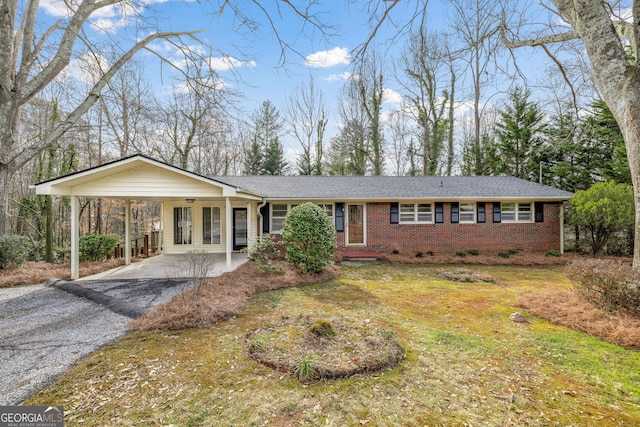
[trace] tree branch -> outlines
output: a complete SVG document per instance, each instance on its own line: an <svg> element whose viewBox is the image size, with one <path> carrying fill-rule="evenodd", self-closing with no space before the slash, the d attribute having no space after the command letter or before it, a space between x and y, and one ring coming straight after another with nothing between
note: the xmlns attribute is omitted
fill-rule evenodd
<svg viewBox="0 0 640 427"><path fill-rule="evenodd" d="M581 38L576 30L572 30L562 33L532 39L515 41L507 39L505 32L506 30L506 25L503 21L500 27L500 36L501 40L506 47L510 49L518 48L527 46L531 47L544 45L546 44L564 42Z"/></svg>
<svg viewBox="0 0 640 427"><path fill-rule="evenodd" d="M183 36L191 36L205 31L195 31L191 32L170 32L153 34L148 36L134 45L107 70L94 85L89 92L86 98L63 120L61 120L53 130L47 134L38 142L28 146L10 161L15 164L15 168L18 169L36 156L40 151L54 142L72 127L95 103L100 98L100 94L102 90L119 70L139 51L155 40L173 38Z"/></svg>

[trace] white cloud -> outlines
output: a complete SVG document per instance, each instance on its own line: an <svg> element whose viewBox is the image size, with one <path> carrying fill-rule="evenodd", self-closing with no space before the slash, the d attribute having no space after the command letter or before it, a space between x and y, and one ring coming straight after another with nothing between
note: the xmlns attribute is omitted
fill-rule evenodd
<svg viewBox="0 0 640 427"><path fill-rule="evenodd" d="M307 65L311 67L324 68L342 64L347 65L351 63L351 60L349 52L347 48L335 47L332 49L313 53L305 57Z"/></svg>
<svg viewBox="0 0 640 427"><path fill-rule="evenodd" d="M352 78L353 74L348 72L343 72L345 73L337 74L332 74L324 78L325 81L330 82L342 81L346 81Z"/></svg>
<svg viewBox="0 0 640 427"><path fill-rule="evenodd" d="M403 97L397 92L392 89L388 88L384 88L383 91L383 98L382 102L385 103L401 104L403 101Z"/></svg>
<svg viewBox="0 0 640 427"><path fill-rule="evenodd" d="M256 62L254 60L246 61L242 61L236 58L229 56L225 56L221 57L209 57L209 64L211 68L217 71L227 71L231 69L242 67L248 67L253 68L256 66Z"/></svg>
<svg viewBox="0 0 640 427"><path fill-rule="evenodd" d="M99 55L95 56L91 54L87 53L80 57L72 59L65 69L65 78L72 78L88 85L92 85L95 84L105 71L109 68L109 64L105 57Z"/></svg>

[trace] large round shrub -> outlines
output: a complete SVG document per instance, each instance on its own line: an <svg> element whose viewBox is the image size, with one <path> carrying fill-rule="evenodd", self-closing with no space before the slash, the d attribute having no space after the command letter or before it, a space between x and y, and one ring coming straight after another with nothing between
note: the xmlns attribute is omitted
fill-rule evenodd
<svg viewBox="0 0 640 427"><path fill-rule="evenodd" d="M112 254L118 241L117 237L97 234L88 234L81 237L79 241L79 255L80 261L102 261Z"/></svg>
<svg viewBox="0 0 640 427"><path fill-rule="evenodd" d="M323 209L312 203L304 203L293 208L286 216L283 227L282 234L286 250L286 260L300 269L304 274L310 271L318 273L328 264L333 256L336 247L335 232L333 222Z"/></svg>
<svg viewBox="0 0 640 427"><path fill-rule="evenodd" d="M19 266L27 260L32 251L32 245L30 240L27 236L13 235L2 235L0 238L0 269Z"/></svg>

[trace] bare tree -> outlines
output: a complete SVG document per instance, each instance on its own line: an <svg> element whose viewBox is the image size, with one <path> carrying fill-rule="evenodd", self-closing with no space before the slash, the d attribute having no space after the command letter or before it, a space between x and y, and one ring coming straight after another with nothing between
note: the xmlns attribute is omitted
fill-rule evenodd
<svg viewBox="0 0 640 427"><path fill-rule="evenodd" d="M419 31L412 35L408 47L402 57L402 65L405 77L400 79L412 107L409 111L413 112L418 129L419 148L422 159L422 171L423 175L451 174L454 156L453 135L453 115L455 87L454 59L447 48L448 41L441 36L427 33L422 26Z"/></svg>
<svg viewBox="0 0 640 427"><path fill-rule="evenodd" d="M285 110L286 121L288 125L289 131L300 144L302 149L298 159L298 174L303 175L323 175L323 168L324 136L328 120L322 94L314 85L314 81L311 76L307 86L298 87L294 95L288 98Z"/></svg>
<svg viewBox="0 0 640 427"><path fill-rule="evenodd" d="M370 162L372 175L384 175L384 158L385 144L382 120L381 120L384 91L384 75L381 58L376 51L369 51L360 63L358 69L358 78L353 80L357 87L360 102L367 119L367 136L368 148L367 152Z"/></svg>
<svg viewBox="0 0 640 427"><path fill-rule="evenodd" d="M461 41L461 50L458 57L467 64L466 70L470 74L472 85L473 113L473 132L467 148L468 154L475 153L479 154L473 159L474 165L472 169L473 174L481 174L483 163L481 144L482 117L483 107L481 103L483 98L487 98L485 88L497 75L496 57L500 52L501 45L498 35L500 24L500 3L492 0L449 0L454 12L450 16L450 25L453 30L452 35Z"/></svg>
<svg viewBox="0 0 640 427"><path fill-rule="evenodd" d="M551 16L549 20L550 24L544 28L536 28L533 38L516 34L517 28L511 27L505 22L502 27L502 40L509 48L518 48L524 46L539 46L544 49L549 45L580 39L591 66L591 78L616 119L624 137L635 194L636 226L633 266L635 270L640 270L640 73L636 63L640 46L640 0L613 3L601 0L551 0L547 7ZM562 63L558 60L557 64L561 67Z"/></svg>

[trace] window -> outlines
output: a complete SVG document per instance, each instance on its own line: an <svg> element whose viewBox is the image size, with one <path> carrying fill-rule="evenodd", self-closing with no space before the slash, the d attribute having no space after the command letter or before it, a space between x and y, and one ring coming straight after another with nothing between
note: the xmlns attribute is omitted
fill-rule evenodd
<svg viewBox="0 0 640 427"><path fill-rule="evenodd" d="M530 222L533 220L532 209L532 205L530 202L522 203L518 203L512 202L506 203L502 202L501 205L501 218L502 222Z"/></svg>
<svg viewBox="0 0 640 427"><path fill-rule="evenodd" d="M333 218L333 204L329 204L319 203L318 206L321 207L330 218Z"/></svg>
<svg viewBox="0 0 640 427"><path fill-rule="evenodd" d="M220 207L203 207L203 244L221 244L221 228Z"/></svg>
<svg viewBox="0 0 640 427"><path fill-rule="evenodd" d="M178 245L185 244L192 244L192 207L174 207L174 244Z"/></svg>
<svg viewBox="0 0 640 427"><path fill-rule="evenodd" d="M288 212L298 204L273 204L271 207L271 233L277 234L281 233L285 218Z"/></svg>
<svg viewBox="0 0 640 427"><path fill-rule="evenodd" d="M401 224L412 223L429 223L433 222L433 213L432 204L429 203L425 204L399 204L399 221Z"/></svg>
<svg viewBox="0 0 640 427"><path fill-rule="evenodd" d="M475 223L475 204L471 203L459 203L459 219L461 223Z"/></svg>

